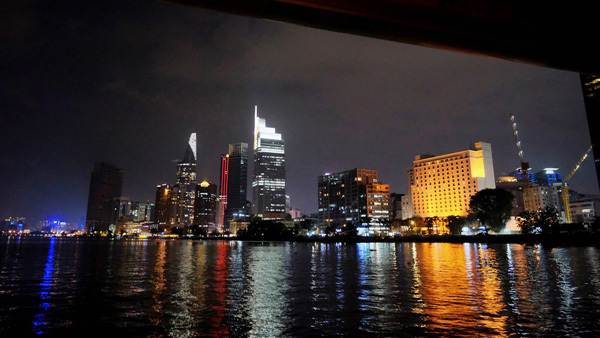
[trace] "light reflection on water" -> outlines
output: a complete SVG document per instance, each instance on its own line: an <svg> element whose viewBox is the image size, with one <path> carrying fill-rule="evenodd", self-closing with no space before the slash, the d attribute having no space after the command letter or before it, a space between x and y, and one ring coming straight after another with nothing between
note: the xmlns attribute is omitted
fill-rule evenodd
<svg viewBox="0 0 600 338"><path fill-rule="evenodd" d="M34 316L33 327L34 334L44 334L45 318L45 313L50 309L50 292L53 281L52 275L54 271L54 254L56 238L51 238L46 262L44 269L44 274L40 286L39 299L40 297L40 303L39 307L40 313Z"/></svg>
<svg viewBox="0 0 600 338"><path fill-rule="evenodd" d="M600 336L600 253L598 247L547 248L540 246L431 243L369 243L347 244L264 242L155 240L124 241L50 238L19 238L1 237L0 245L0 336L25 335L38 333L71 334L94 332L106 335L149 336L241 336L256 337L349 335L368 336L472 336L547 335Z"/></svg>

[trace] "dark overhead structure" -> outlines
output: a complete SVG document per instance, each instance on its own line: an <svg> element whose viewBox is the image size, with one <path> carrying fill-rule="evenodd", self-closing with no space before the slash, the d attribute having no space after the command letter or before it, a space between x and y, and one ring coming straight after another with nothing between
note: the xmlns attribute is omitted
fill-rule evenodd
<svg viewBox="0 0 600 338"><path fill-rule="evenodd" d="M594 50L597 41L595 1L579 1L564 3L510 0L314 0L162 0L168 2L221 11L240 15L286 22L316 28L452 51L503 59L580 73L600 75L600 64Z"/></svg>

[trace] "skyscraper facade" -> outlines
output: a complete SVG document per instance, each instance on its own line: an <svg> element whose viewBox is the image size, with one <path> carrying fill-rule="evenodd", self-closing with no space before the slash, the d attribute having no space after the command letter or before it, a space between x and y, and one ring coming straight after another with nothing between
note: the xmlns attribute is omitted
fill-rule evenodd
<svg viewBox="0 0 600 338"><path fill-rule="evenodd" d="M495 188L492 153L490 144L482 142L474 143L468 150L438 156L428 155L417 155L413 163L411 192L414 214L423 218L428 217L467 216L469 208L470 198L479 191L488 188Z"/></svg>
<svg viewBox="0 0 600 338"><path fill-rule="evenodd" d="M170 222L169 213L170 199L172 188L169 184L164 184L156 186L155 203L155 208L154 223L157 229L161 231L169 227Z"/></svg>
<svg viewBox="0 0 600 338"><path fill-rule="evenodd" d="M225 211L225 221L226 223L233 219L247 216L250 211L246 209L247 195L247 185L248 181L247 177L248 173L248 144L241 142L242 143L230 144L229 147L228 174L227 183L227 207Z"/></svg>
<svg viewBox="0 0 600 338"><path fill-rule="evenodd" d="M118 168L111 164L104 162L96 162L91 177L86 218L85 232L93 232L97 231L101 232L108 231L111 224L114 208L114 201L120 197L122 192L123 174L122 169Z"/></svg>
<svg viewBox="0 0 600 338"><path fill-rule="evenodd" d="M229 181L228 177L229 175L229 154L221 154L221 163L220 178L219 197L225 210L227 208L228 194L228 185Z"/></svg>
<svg viewBox="0 0 600 338"><path fill-rule="evenodd" d="M184 158L177 163L177 180L175 185L183 197L185 201L177 201L176 204L183 204L184 208L180 216L176 217L181 225L191 225L193 221L194 193L197 181L196 180L197 154L196 133L192 133L189 139Z"/></svg>
<svg viewBox="0 0 600 338"><path fill-rule="evenodd" d="M276 133L275 128L267 127L265 119L258 117L257 110L255 106L254 152L254 178L252 183L253 193L253 210L256 215L265 219L281 219L285 217L286 194L285 177L285 160L284 141L280 133Z"/></svg>
<svg viewBox="0 0 600 338"><path fill-rule="evenodd" d="M390 212L390 196L389 185L380 183L375 170L355 168L351 170L319 176L318 183L319 207L318 211L319 225L323 227L333 227L337 229L347 229L360 227L368 228L369 232L380 232L389 230Z"/></svg>
<svg viewBox="0 0 600 338"><path fill-rule="evenodd" d="M586 111L588 125L591 141L594 146L593 151L595 166L599 188L600 188L600 131L597 126L600 125L600 76L596 75L591 75L581 74L580 76L584 98L584 102Z"/></svg>
<svg viewBox="0 0 600 338"><path fill-rule="evenodd" d="M195 213L194 220L194 224L207 229L207 231L216 230L217 226L216 222L217 218L217 202L218 198L217 191L217 185L204 181L198 185L195 190L195 205L194 209Z"/></svg>

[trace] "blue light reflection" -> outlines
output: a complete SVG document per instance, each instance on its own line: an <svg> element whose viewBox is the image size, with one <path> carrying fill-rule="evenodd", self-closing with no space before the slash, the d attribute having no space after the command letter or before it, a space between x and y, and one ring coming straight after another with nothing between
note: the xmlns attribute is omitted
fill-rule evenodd
<svg viewBox="0 0 600 338"><path fill-rule="evenodd" d="M35 315L33 323L34 329L34 333L39 335L46 333L43 327L46 323L45 318L45 312L49 309L50 305L49 301L50 297L50 290L52 286L52 275L54 271L54 253L56 238L51 236L50 241L50 245L44 270L44 275L40 284L40 289L39 296L41 301L39 306L41 310L40 314Z"/></svg>

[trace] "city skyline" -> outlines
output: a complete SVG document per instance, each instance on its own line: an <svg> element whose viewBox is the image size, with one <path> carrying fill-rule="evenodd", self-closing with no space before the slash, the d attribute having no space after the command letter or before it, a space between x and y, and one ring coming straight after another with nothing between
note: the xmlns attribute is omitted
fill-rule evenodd
<svg viewBox="0 0 600 338"><path fill-rule="evenodd" d="M405 174L415 156L423 153L444 154L462 149L464 145L480 140L492 144L496 177L520 166L508 114L515 113L526 160L535 171L551 167L566 175L590 144L579 74L323 31L159 3L107 2L72 7L67 3L14 5L25 14L18 22L8 21L7 48L2 54L1 100L7 127L1 138L0 175L5 193L0 202L0 217L25 216L28 222L56 218L79 223L85 216L90 172L95 162L105 160L123 169L123 195L138 201L154 200L156 184L173 181L174 162L191 132L197 132L198 158L210 159L198 164L198 180L218 181L219 157L231 142L249 142L252 137L252 106L261 106L261 115L286 138L286 185L292 206L307 214L317 210L317 176L357 167L375 168L394 193L408 193ZM571 180L571 189L586 193L599 193L591 157Z"/></svg>

